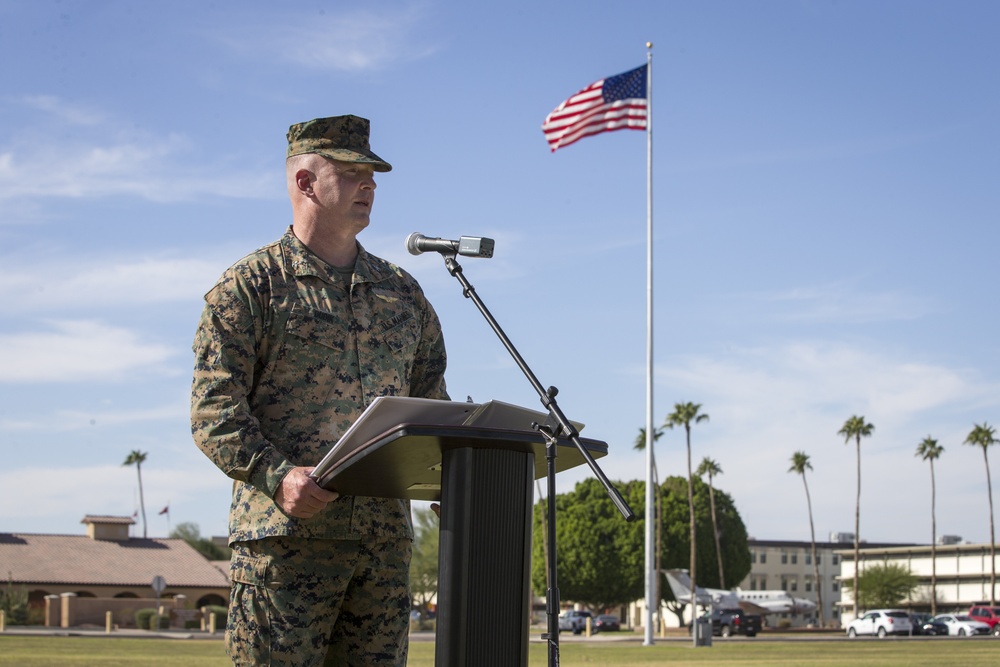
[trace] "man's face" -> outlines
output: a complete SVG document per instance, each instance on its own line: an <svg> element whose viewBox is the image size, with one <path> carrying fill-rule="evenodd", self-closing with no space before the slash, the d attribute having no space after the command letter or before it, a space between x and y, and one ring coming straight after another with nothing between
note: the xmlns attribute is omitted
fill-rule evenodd
<svg viewBox="0 0 1000 667"><path fill-rule="evenodd" d="M326 219L338 225L350 225L358 232L369 225L376 185L374 178L374 170L371 165L324 159L316 171L316 180L313 186L317 202L324 211Z"/></svg>

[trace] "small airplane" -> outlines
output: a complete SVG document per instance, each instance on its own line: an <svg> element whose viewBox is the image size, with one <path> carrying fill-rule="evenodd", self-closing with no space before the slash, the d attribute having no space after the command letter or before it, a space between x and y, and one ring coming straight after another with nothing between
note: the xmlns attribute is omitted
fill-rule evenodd
<svg viewBox="0 0 1000 667"><path fill-rule="evenodd" d="M732 590L708 589L698 586L695 595L697 604L708 607L741 607L745 612L763 615L777 613L795 613L808 614L816 611L816 603L807 599L794 597L784 590L745 591L738 587ZM663 570L676 599L682 602L691 602L691 583L688 571L681 569Z"/></svg>

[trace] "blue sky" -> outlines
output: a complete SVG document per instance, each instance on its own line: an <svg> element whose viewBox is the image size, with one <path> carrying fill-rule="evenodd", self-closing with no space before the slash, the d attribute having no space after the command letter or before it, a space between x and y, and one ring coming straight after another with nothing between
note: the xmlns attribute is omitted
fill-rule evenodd
<svg viewBox="0 0 1000 667"><path fill-rule="evenodd" d="M611 480L645 479L644 456L631 446L645 419L646 139L642 132L610 132L550 154L539 126L554 106L589 83L645 63L647 40L654 43L655 413L659 424L677 401L699 402L711 419L693 430L694 460L711 455L724 469L716 484L733 496L751 535L763 539L809 539L801 478L787 472L793 451L807 451L817 534L853 530L855 457L836 432L850 415L864 415L876 430L862 445L862 540L928 542L930 467L913 453L927 435L946 447L938 466L938 532L980 542L989 537L983 452L961 443L975 423L1000 424L996 247L1000 246L999 5L987 0L745 0L466 3L453 0L389 0L364 8L345 3L0 2L0 435L5 464L0 474L0 531L79 533L84 514L131 514L137 506L136 470L120 465L133 448L149 453L143 472L151 536L180 522L195 522L203 535L225 534L230 482L192 445L187 418L192 339L204 293L238 257L280 236L291 218L283 183L284 134L291 123L350 112L373 120L372 148L395 167L380 178L372 223L361 243L417 275L442 318L449 350L448 386L454 398L497 399L538 408L538 398L437 255L407 255L406 235L493 237L495 258L462 261L467 276L544 385L556 385L564 412L612 449L600 464ZM656 444L661 472L685 474L683 433L673 430ZM561 475L562 490L591 474L585 467Z"/></svg>

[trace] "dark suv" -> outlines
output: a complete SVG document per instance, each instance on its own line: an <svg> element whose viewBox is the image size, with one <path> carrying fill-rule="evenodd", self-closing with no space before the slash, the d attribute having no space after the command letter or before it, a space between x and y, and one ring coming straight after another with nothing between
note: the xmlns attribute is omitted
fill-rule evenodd
<svg viewBox="0 0 1000 667"><path fill-rule="evenodd" d="M991 631L994 636L1000 636L1000 606L991 606L984 604L973 605L968 612L969 616L974 620L982 622L987 624L991 627Z"/></svg>

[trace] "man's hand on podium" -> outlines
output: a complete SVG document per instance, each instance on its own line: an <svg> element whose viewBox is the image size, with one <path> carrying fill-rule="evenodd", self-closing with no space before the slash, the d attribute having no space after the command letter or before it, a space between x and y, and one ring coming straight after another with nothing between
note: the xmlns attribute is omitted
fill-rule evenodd
<svg viewBox="0 0 1000 667"><path fill-rule="evenodd" d="M326 507L328 503L339 497L338 493L321 488L309 475L313 471L313 467L295 467L283 479L274 497L274 501L287 515L298 518L310 518Z"/></svg>

